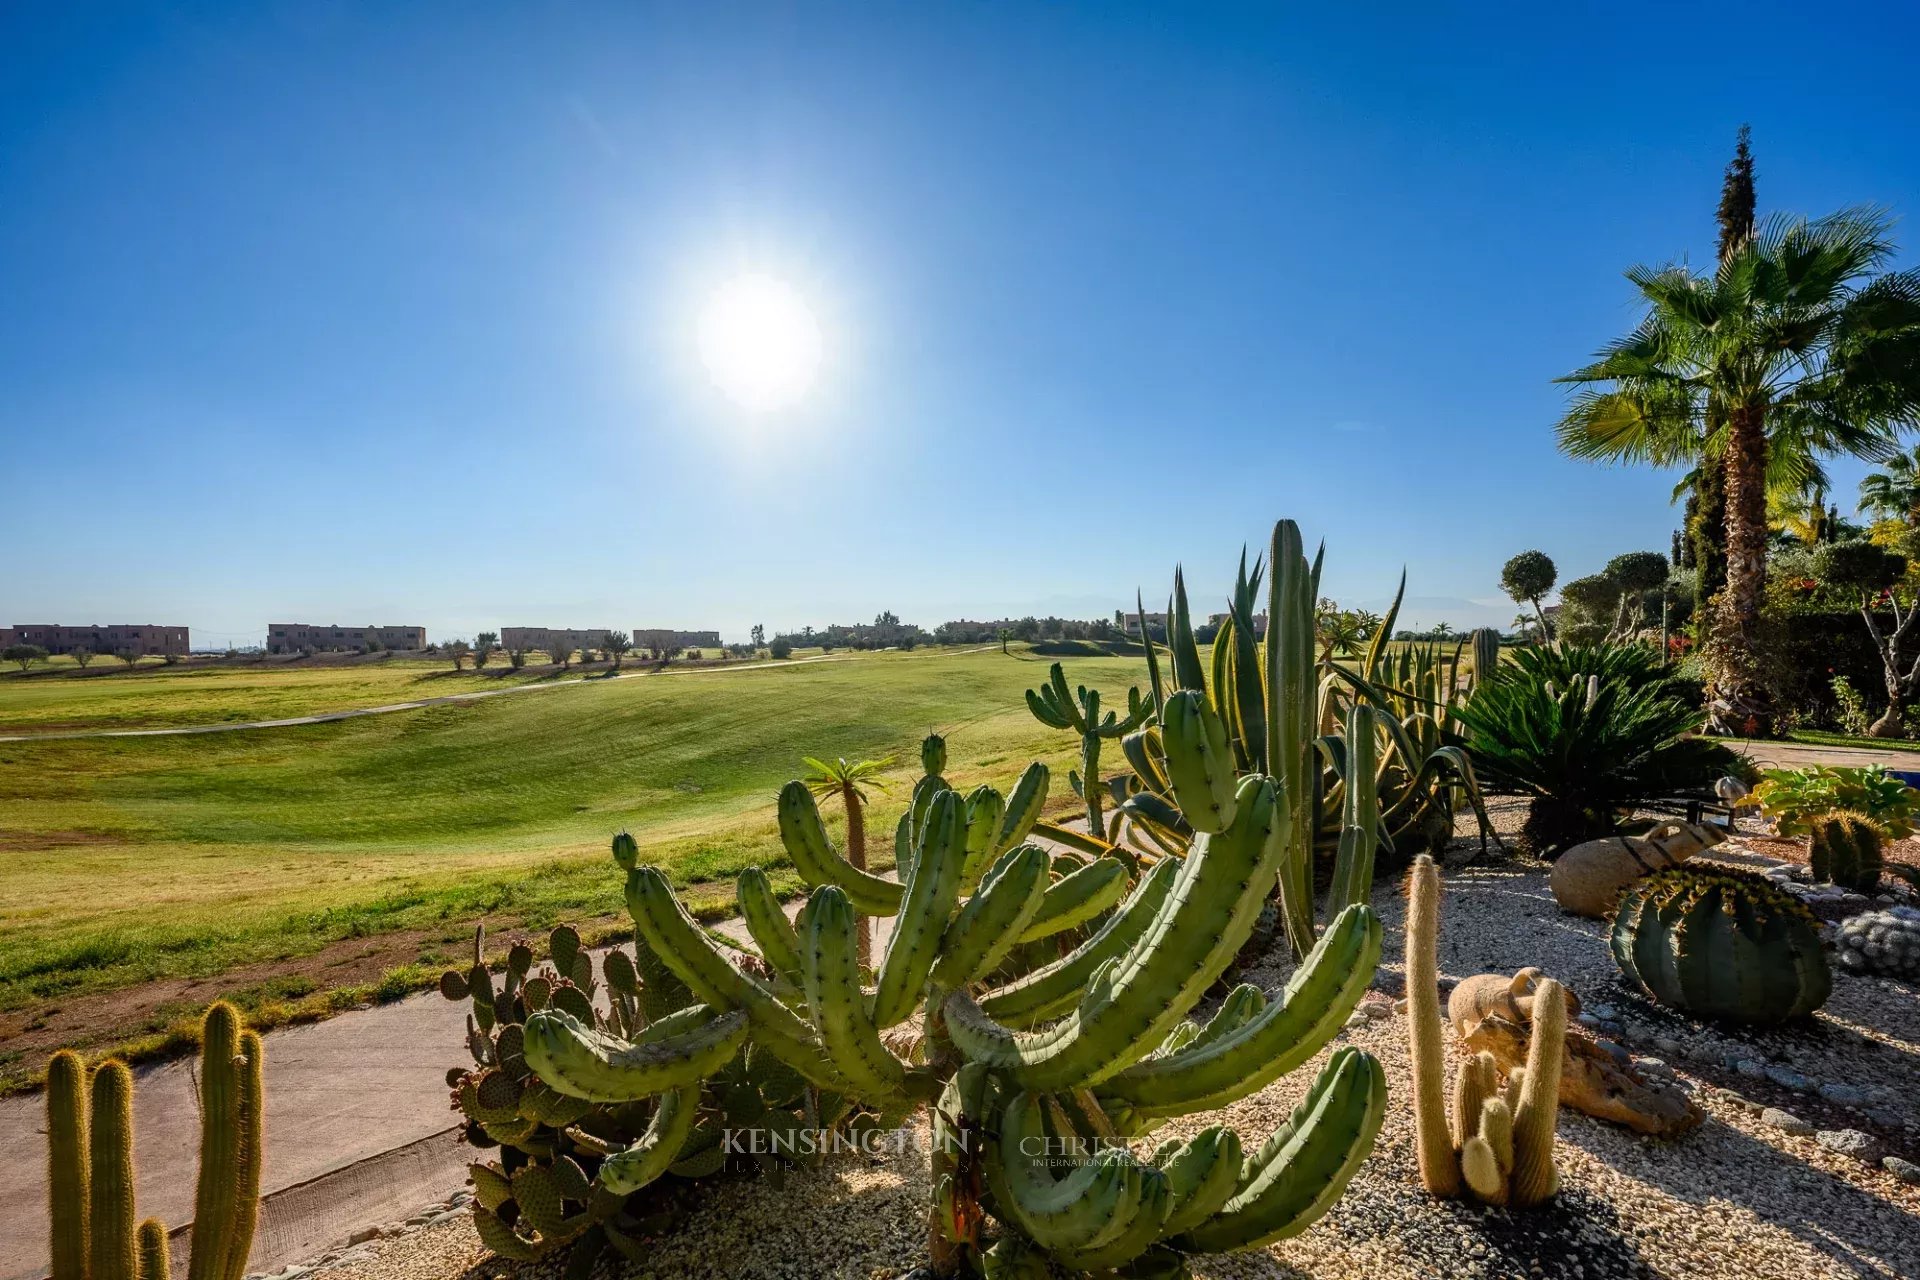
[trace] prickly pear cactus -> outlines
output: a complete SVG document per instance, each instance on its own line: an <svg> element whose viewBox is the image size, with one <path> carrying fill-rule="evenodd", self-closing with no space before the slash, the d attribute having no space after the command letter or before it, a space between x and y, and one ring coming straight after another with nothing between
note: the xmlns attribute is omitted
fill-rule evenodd
<svg viewBox="0 0 1920 1280"><path fill-rule="evenodd" d="M529 1260L571 1243L583 1267L605 1246L636 1257L640 1239L672 1216L678 1184L719 1172L731 1158L721 1141L726 1126L797 1129L822 1113L803 1080L772 1056L746 1046L743 1019L718 1025L646 947L608 950L597 965L575 930L563 925L551 933L544 964L523 943L513 946L497 976L484 963L484 932L476 933L473 965L443 974L439 988L446 998L471 1002L467 1039L474 1066L447 1073L454 1106L466 1119L465 1140L493 1157L470 1165L477 1232L502 1257ZM573 1031L561 1044L577 1051L565 1068L550 1063L546 1028L559 1024ZM561 1092L548 1082L567 1070L606 1077L600 1087ZM770 1152L733 1154L734 1161L783 1168L799 1147L780 1157ZM657 1088L638 1093L626 1085L640 1069L635 1058L647 1061ZM631 866L637 849L625 833L614 841L615 861ZM838 1123L845 1108L828 1105L829 1120ZM689 1053L690 1070L674 1065L681 1051Z"/></svg>

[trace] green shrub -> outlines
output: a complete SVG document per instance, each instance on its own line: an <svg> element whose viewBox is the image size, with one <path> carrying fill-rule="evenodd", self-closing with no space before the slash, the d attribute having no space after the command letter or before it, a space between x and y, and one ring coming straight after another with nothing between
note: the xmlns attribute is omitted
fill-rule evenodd
<svg viewBox="0 0 1920 1280"><path fill-rule="evenodd" d="M1780 834L1791 836L1808 834L1815 819L1837 810L1859 813L1878 825L1890 839L1901 839L1914 833L1916 814L1920 814L1920 792L1889 774L1884 767L1811 766L1792 770L1767 770L1753 796L1765 816L1773 820Z"/></svg>

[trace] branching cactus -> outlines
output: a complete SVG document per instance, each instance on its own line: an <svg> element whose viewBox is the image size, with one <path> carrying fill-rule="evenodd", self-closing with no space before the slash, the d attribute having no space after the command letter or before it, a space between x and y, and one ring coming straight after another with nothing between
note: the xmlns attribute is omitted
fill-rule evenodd
<svg viewBox="0 0 1920 1280"><path fill-rule="evenodd" d="M1103 716L1100 691L1082 686L1070 687L1059 662L1050 667L1049 681L1039 689L1026 691L1027 704L1034 717L1051 728L1071 730L1081 737L1081 762L1073 777L1073 786L1085 801L1089 835L1112 839L1103 811L1100 765L1103 743L1130 735L1150 718L1154 709L1151 700L1142 700L1137 688L1129 689L1126 715L1108 709Z"/></svg>
<svg viewBox="0 0 1920 1280"><path fill-rule="evenodd" d="M133 1079L125 1064L109 1059L89 1074L77 1054L62 1050L49 1063L47 1083L50 1237L53 1280L168 1280L167 1228L156 1218L136 1224L133 1152ZM189 1271L194 1280L242 1280L256 1228L264 1137L263 1047L259 1034L245 1029L233 1007L221 1001L210 1007L203 1021L200 1078L201 1147Z"/></svg>
<svg viewBox="0 0 1920 1280"><path fill-rule="evenodd" d="M668 969L695 1002L633 1035L613 1035L555 1002L525 1017L524 1064L544 1087L584 1105L648 1107L652 1121L621 1150L607 1153L587 1180L605 1194L630 1193L671 1168L670 1154L705 1122L714 1080L748 1053L770 1056L807 1085L810 1098L858 1103L880 1125L927 1107L934 1136L930 1247L935 1264L1101 1271L1146 1267L1176 1275L1186 1254L1251 1247L1298 1232L1327 1209L1370 1149L1386 1103L1379 1063L1350 1048L1335 1054L1286 1126L1260 1143L1218 1128L1136 1153L1129 1148L1168 1118L1225 1106L1307 1062L1340 1030L1376 971L1380 924L1364 904L1337 912L1279 999L1242 985L1203 1026L1187 1018L1248 940L1286 851L1289 809L1273 779L1233 776L1235 760L1208 757L1221 732L1204 706L1169 755L1181 790L1215 798L1185 857L1156 859L1136 877L1120 858L1057 856L1020 839L1044 795L1044 772L1025 776L1009 804L938 788L907 827L913 841L903 885L852 868L828 843L805 787L781 792L781 836L812 893L791 921L758 871L740 877L741 909L758 954L745 956L695 923L657 868L629 867L624 893L640 946ZM891 938L870 977L857 962L857 915L893 915ZM1018 964L1024 943L1072 939L1037 968ZM1055 1160L1036 1160L1035 1138L1067 1144ZM497 1202L518 1194L518 1182L489 1191ZM1362 789L1355 821L1373 826Z"/></svg>
<svg viewBox="0 0 1920 1280"><path fill-rule="evenodd" d="M1421 855L1411 871L1405 947L1410 1050L1415 1089L1416 1151L1422 1184L1434 1195L1456 1197L1466 1192L1487 1204L1527 1208L1551 1198L1559 1188L1553 1153L1566 1034L1567 998L1564 986L1544 978L1535 989L1526 1066L1513 1072L1503 1091L1496 1060L1488 1051L1474 1054L1463 1063L1454 1081L1452 1118L1449 1122L1445 1085L1444 1031L1438 996L1437 953L1439 873L1430 856Z"/></svg>

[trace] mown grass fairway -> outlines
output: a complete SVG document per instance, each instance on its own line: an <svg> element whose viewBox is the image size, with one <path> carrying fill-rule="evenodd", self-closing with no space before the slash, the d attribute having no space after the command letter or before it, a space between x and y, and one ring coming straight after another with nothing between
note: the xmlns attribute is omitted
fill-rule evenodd
<svg viewBox="0 0 1920 1280"><path fill-rule="evenodd" d="M891 829L918 768L917 741L931 727L948 734L953 782L1010 784L1029 758L1053 764L1055 808L1074 805L1066 776L1076 741L1033 720L1021 694L1046 676L1046 661L994 651L890 653L750 670L665 673L316 726L186 737L0 743L0 853L7 865L0 905L0 1012L51 999L311 953L336 940L416 927L466 932L476 918L534 924L619 910L619 883L605 852L611 833L626 826L681 885L711 884L706 901L731 900L731 877L746 865L785 865L772 820L777 785L801 772L801 755L896 756L893 792L878 796L869 826L875 861L891 861ZM1069 677L1101 687L1115 705L1144 675L1139 659L1069 659ZM822 807L838 827L837 804Z"/></svg>
<svg viewBox="0 0 1920 1280"><path fill-rule="evenodd" d="M145 664L131 670L97 661L84 675L76 675L70 661L61 666L0 674L0 734L75 730L156 728L280 719L579 676L578 668L552 676L546 666L513 670L497 655L487 669L455 672L450 659L391 658L342 662L329 657L304 661L273 660L202 666ZM595 675L610 669L603 663L587 670Z"/></svg>

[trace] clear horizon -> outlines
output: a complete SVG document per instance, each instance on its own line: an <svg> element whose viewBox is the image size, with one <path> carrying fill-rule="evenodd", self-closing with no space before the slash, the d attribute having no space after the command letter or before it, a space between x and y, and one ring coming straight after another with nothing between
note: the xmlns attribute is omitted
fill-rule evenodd
<svg viewBox="0 0 1920 1280"><path fill-rule="evenodd" d="M1553 448L1563 374L1634 322L1628 265L1710 256L1720 176L1741 123L1752 124L1761 213L1882 204L1903 217L1901 267L1920 251L1920 105L1907 87L1916 12L1868 5L1856 22L1790 23L1784 5L1513 14L1064 6L1033 10L582 5L481 11L434 3L400 9L318 4L14 8L0 15L0 389L0 623L185 623L199 646L260 643L269 620L424 625L434 638L514 625L796 629L893 613L929 628L950 617L1109 616L1143 588L1151 610L1183 561L1197 609L1218 610L1242 543L1257 550L1282 515L1328 545L1326 595L1379 610L1407 567L1409 624L1506 625L1518 611L1496 584L1508 556L1538 546L1570 581L1624 551L1668 549L1673 474L1573 463ZM819 321L819 372L793 403L755 413L720 391L702 363L701 315L746 273L781 281ZM1836 463L1832 498L1848 509L1863 467Z"/></svg>

